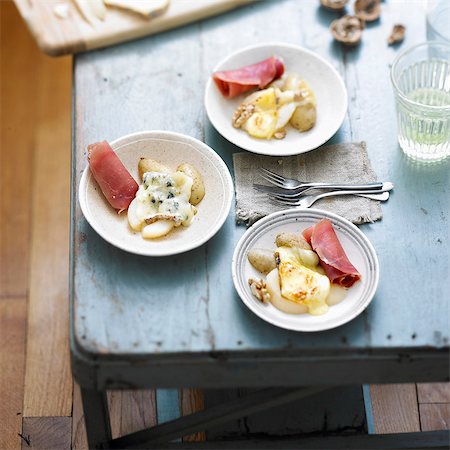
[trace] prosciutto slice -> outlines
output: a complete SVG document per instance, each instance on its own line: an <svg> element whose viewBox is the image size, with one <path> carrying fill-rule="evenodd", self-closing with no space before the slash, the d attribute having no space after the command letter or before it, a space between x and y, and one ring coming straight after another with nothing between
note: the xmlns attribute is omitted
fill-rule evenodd
<svg viewBox="0 0 450 450"><path fill-rule="evenodd" d="M127 209L132 200L133 200L138 189L138 185L131 175L107 142L104 141L88 145L88 158L90 169L101 190L105 197L113 208L117 209L119 213Z"/></svg>
<svg viewBox="0 0 450 450"><path fill-rule="evenodd" d="M347 288L350 287L362 277L349 260L338 238L331 222L327 219L323 219L313 227L304 230L303 235L307 241L309 241L313 249L319 257L320 263L331 282Z"/></svg>
<svg viewBox="0 0 450 450"><path fill-rule="evenodd" d="M281 59L273 56L255 64L247 66L234 70L222 71L213 73L212 77L220 91L225 98L233 98L252 89L257 87L261 88L265 87L274 80L282 76L284 72L284 65Z"/></svg>

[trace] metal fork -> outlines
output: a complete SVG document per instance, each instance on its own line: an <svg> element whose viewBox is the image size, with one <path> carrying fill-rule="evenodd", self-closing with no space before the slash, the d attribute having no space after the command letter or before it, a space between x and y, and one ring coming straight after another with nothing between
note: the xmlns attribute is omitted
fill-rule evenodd
<svg viewBox="0 0 450 450"><path fill-rule="evenodd" d="M257 190L266 193L267 195L288 200L290 199L294 200L299 198L303 196L308 190L313 189L325 189L327 188L321 187L308 188L293 190L287 190L278 187L255 184L252 186ZM361 185L349 185L347 189L339 189L342 190L352 190L373 191L377 191L382 192L392 190L394 186L391 182L376 183L378 187L374 187L373 184ZM336 189L337 188L329 187L327 189ZM364 186L363 190L360 186Z"/></svg>
<svg viewBox="0 0 450 450"><path fill-rule="evenodd" d="M388 200L389 196L389 192L371 191L360 191L356 190L354 191L335 191L327 192L315 195L311 195L305 196L300 199L296 200L288 200L283 198L271 197L269 198L271 202L277 205L304 208L308 208L314 204L318 200L327 197L331 196L350 195L354 195L380 201L384 201Z"/></svg>
<svg viewBox="0 0 450 450"><path fill-rule="evenodd" d="M359 185L340 184L320 182L305 182L291 178L287 178L272 171L264 168L260 168L261 174L260 172L261 177L270 183L280 188L287 190L296 190L304 192L311 189L323 188L342 189L353 189L351 190L360 189L362 190L367 189L375 189L383 187L381 182L366 183Z"/></svg>

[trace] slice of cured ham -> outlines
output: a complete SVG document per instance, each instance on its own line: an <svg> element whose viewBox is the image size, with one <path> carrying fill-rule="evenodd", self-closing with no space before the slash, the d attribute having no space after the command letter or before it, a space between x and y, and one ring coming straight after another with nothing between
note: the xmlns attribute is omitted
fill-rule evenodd
<svg viewBox="0 0 450 450"><path fill-rule="evenodd" d="M320 263L331 282L347 288L350 287L362 277L349 260L338 238L331 222L326 219L322 219L318 224L303 231L303 235L307 241L309 241L313 249L319 257Z"/></svg>
<svg viewBox="0 0 450 450"><path fill-rule="evenodd" d="M138 185L131 175L107 142L104 141L88 145L88 158L90 169L101 190L105 197L113 208L117 209L119 213L127 209L132 200L133 200L138 189Z"/></svg>
<svg viewBox="0 0 450 450"><path fill-rule="evenodd" d="M254 88L263 88L276 79L282 76L284 72L284 65L281 59L273 56L257 63L234 70L222 71L213 73L213 78L217 86L225 98L233 98Z"/></svg>

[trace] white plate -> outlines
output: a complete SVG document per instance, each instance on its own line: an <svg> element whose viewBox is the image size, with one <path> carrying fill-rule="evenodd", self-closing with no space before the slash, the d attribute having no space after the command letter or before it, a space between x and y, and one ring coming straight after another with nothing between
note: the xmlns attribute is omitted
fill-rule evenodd
<svg viewBox="0 0 450 450"><path fill-rule="evenodd" d="M317 209L292 209L274 213L267 216L248 229L237 244L232 261L232 271L234 284L237 291L242 300L249 309L265 321L282 328L298 331L311 332L326 330L340 326L356 317L368 306L374 295L379 281L379 266L377 256L372 245L366 237L354 224L335 214ZM294 315L285 313L277 309L271 304L262 304L251 293L248 283L248 278L261 278L261 274L251 266L247 258L248 251L254 248L275 249L275 236L281 232L299 232L324 218L328 218L332 222L338 237L349 259L361 275L361 280L356 283L348 290L347 295L341 303L331 306L326 314L319 316L313 316L309 314Z"/></svg>
<svg viewBox="0 0 450 450"><path fill-rule="evenodd" d="M148 157L154 159L175 170L178 165L184 162L190 163L196 167L202 176L205 186L205 196L197 207L198 211L191 225L187 227L181 226L171 231L167 236L155 240L143 239L140 233L134 231L129 227L126 211L119 215L106 200L87 166L82 175L79 187L79 201L84 216L97 233L114 246L132 253L149 256L164 256L178 254L198 247L214 236L224 223L229 213L233 196L233 183L228 169L224 162L210 147L194 138L177 133L164 131L147 131L128 135L109 143L133 177L138 181L138 162L140 157Z"/></svg>
<svg viewBox="0 0 450 450"><path fill-rule="evenodd" d="M289 126L286 138L279 140L273 139L269 140L253 138L244 131L233 127L231 122L234 111L249 93L244 94L232 99L227 99L223 97L211 77L207 83L205 93L205 106L209 119L218 132L228 140L238 146L255 153L274 156L284 156L300 154L315 149L331 138L339 128L344 120L347 109L347 94L344 82L331 64L317 54L298 46L282 43L266 43L244 48L230 55L216 65L212 72L235 69L255 63L272 56L277 56L283 59L286 73L297 73L306 80L316 95L317 101L317 122L311 130L301 133Z"/></svg>

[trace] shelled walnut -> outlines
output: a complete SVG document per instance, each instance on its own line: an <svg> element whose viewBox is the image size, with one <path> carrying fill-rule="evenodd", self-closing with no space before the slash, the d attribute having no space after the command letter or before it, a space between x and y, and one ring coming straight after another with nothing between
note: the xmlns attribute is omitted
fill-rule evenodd
<svg viewBox="0 0 450 450"><path fill-rule="evenodd" d="M380 0L356 0L354 6L355 15L361 19L367 22L375 21L379 18L381 13L381 9Z"/></svg>
<svg viewBox="0 0 450 450"><path fill-rule="evenodd" d="M362 32L365 24L363 20L356 16L347 15L335 20L331 24L331 31L335 39L340 42L347 45L357 45L360 41L362 36Z"/></svg>
<svg viewBox="0 0 450 450"><path fill-rule="evenodd" d="M349 0L320 0L321 5L325 8L331 10L336 11L340 11L344 9Z"/></svg>
<svg viewBox="0 0 450 450"><path fill-rule="evenodd" d="M404 25L400 24L395 24L390 35L388 38L388 43L389 45L393 45L397 43L402 42L404 39L406 28Z"/></svg>

